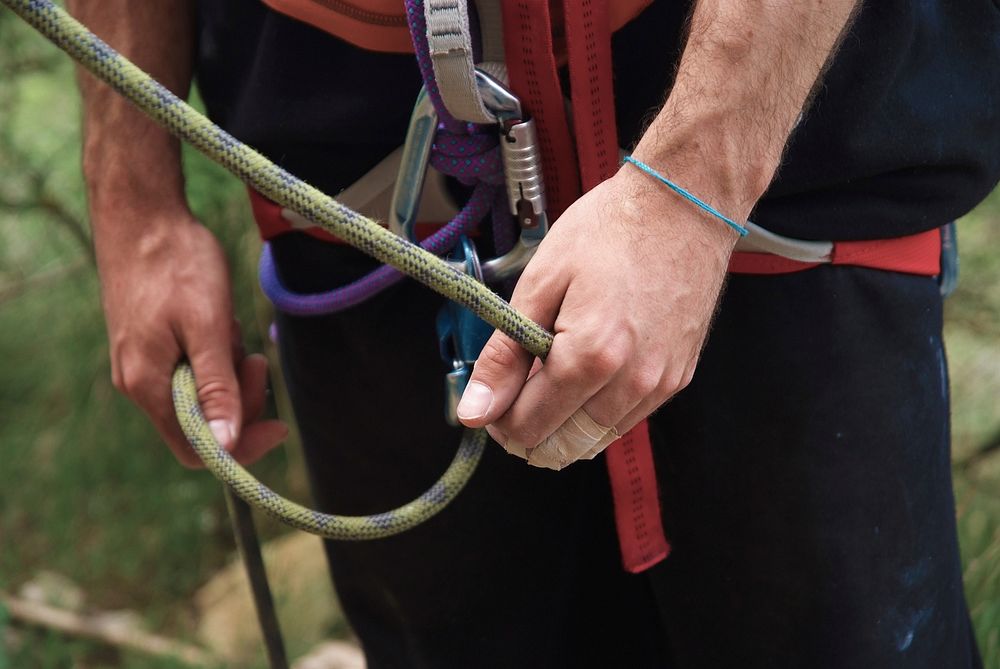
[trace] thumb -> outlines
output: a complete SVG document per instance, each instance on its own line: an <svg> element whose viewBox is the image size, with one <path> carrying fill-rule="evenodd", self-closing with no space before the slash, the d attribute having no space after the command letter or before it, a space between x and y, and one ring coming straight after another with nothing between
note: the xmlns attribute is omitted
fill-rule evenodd
<svg viewBox="0 0 1000 669"><path fill-rule="evenodd" d="M188 356L195 376L198 398L204 415L215 438L224 449L231 450L238 443L240 428L242 424L242 411L239 385L233 362L233 352L227 337L217 341L202 341L199 346L189 347Z"/></svg>
<svg viewBox="0 0 1000 669"><path fill-rule="evenodd" d="M534 356L505 334L498 330L487 341L476 362L471 376L457 409L458 418L465 426L476 428L490 424L504 415L517 398L527 378L535 360ZM554 322L563 298L565 289L562 285L558 289L538 290L539 284L526 284L522 276L511 299L511 305L525 315L546 328L550 328Z"/></svg>
<svg viewBox="0 0 1000 669"><path fill-rule="evenodd" d="M465 426L477 428L492 422L504 414L513 403L525 381L534 357L522 348L508 336L496 330L485 345L476 362L471 376L457 409L458 418Z"/></svg>

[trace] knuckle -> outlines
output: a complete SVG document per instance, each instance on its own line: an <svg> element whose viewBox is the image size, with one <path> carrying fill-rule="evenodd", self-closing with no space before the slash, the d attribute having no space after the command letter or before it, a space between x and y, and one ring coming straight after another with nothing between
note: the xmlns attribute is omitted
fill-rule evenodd
<svg viewBox="0 0 1000 669"><path fill-rule="evenodd" d="M481 373L487 370L510 367L517 363L521 355L520 351L515 343L506 336L493 336L487 342L480 354L475 367L475 371ZM478 363L483 362L483 367Z"/></svg>
<svg viewBox="0 0 1000 669"><path fill-rule="evenodd" d="M513 427L507 434L510 443L514 443L527 448L533 448L542 442L542 438L537 431L523 425Z"/></svg>
<svg viewBox="0 0 1000 669"><path fill-rule="evenodd" d="M222 378L209 378L203 381L199 380L197 386L197 392L199 400L202 404L208 406L212 405L219 406L226 402L230 396L230 391L229 386Z"/></svg>
<svg viewBox="0 0 1000 669"><path fill-rule="evenodd" d="M609 377L615 374L625 363L627 359L627 354L624 347L612 344L612 345L596 347L591 346L580 353L580 366L585 373L599 377Z"/></svg>
<svg viewBox="0 0 1000 669"><path fill-rule="evenodd" d="M661 388L661 376L648 369L639 369L630 376L628 383L628 390L633 398L645 398L658 393Z"/></svg>
<svg viewBox="0 0 1000 669"><path fill-rule="evenodd" d="M135 400L145 395L148 391L152 383L152 376L144 365L129 365L122 368L117 376L117 383L116 387L125 395L131 399Z"/></svg>
<svg viewBox="0 0 1000 669"><path fill-rule="evenodd" d="M668 371L659 385L659 393L662 397L661 401L664 401L672 397L686 385L683 381L683 372Z"/></svg>
<svg viewBox="0 0 1000 669"><path fill-rule="evenodd" d="M200 337L205 337L219 329L220 325L219 318L213 309L201 306L190 309L187 315L188 326L191 332L195 333ZM227 328L222 331L231 336L231 331Z"/></svg>

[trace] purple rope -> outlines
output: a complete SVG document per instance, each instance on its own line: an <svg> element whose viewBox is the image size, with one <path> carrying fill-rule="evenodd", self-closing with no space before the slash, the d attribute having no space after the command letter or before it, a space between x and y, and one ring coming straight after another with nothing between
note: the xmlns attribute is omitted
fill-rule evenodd
<svg viewBox="0 0 1000 669"><path fill-rule="evenodd" d="M403 279L405 275L389 265L383 265L361 278L351 283L324 293L302 294L293 292L283 285L277 273L270 244L265 243L260 259L259 268L260 284L265 295L283 312L300 316L307 316L328 314L355 306ZM474 190L467 203L451 222L421 242L420 246L435 254L441 254L453 248L461 235L471 233L488 211L495 198L495 188L487 184L479 184Z"/></svg>
<svg viewBox="0 0 1000 669"><path fill-rule="evenodd" d="M423 0L406 0L407 17L418 65L428 94L438 114L439 122L429 163L441 173L455 178L465 185L475 186L472 196L456 217L444 227L421 243L422 247L438 255L445 253L456 245L460 236L472 232L491 207L493 211L494 239L500 254L513 246L513 229L502 187L504 176L497 135L492 128L456 120L444 106L434 75L426 37L426 23L423 10ZM355 306L402 279L403 275L392 267L383 266L347 285L319 294L297 294L286 288L280 281L269 244L265 243L259 263L259 278L263 291L279 310L295 315L319 315L331 313Z"/></svg>
<svg viewBox="0 0 1000 669"><path fill-rule="evenodd" d="M503 184L504 176L502 158L498 149L499 140L496 133L487 134L457 135L451 133L441 124L436 134L430 159L430 165L443 174L454 177L464 185L474 185L479 182L485 182L497 185Z"/></svg>

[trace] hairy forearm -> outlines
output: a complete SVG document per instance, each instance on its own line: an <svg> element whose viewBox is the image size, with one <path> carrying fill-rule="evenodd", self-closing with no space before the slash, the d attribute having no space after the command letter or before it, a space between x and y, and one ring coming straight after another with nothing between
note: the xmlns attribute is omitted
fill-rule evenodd
<svg viewBox="0 0 1000 669"><path fill-rule="evenodd" d="M728 209L735 216L746 217L777 171L784 146L816 82L851 17L858 0L699 0L692 14L688 41L679 65L675 83L663 107L633 152L639 159L686 179L685 185Z"/></svg>
<svg viewBox="0 0 1000 669"><path fill-rule="evenodd" d="M178 142L111 89L81 70L80 83L84 101L84 171L99 254L102 241L111 241L128 235L121 222L147 216L151 213L185 208ZM68 0L71 12L106 41L181 97L187 97L192 77L194 38L194 0Z"/></svg>

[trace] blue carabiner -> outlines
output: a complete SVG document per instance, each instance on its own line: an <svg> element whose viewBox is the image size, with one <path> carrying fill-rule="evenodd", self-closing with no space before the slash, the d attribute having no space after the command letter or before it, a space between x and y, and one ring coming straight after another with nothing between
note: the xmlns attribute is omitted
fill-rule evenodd
<svg viewBox="0 0 1000 669"><path fill-rule="evenodd" d="M468 309L450 300L439 311L436 323L441 357L451 368L445 379L445 418L448 425L458 426L457 407L468 383L475 362L494 329ZM474 244L463 235L450 259L462 264L466 273L482 282L482 270Z"/></svg>

